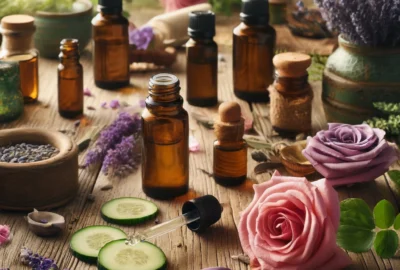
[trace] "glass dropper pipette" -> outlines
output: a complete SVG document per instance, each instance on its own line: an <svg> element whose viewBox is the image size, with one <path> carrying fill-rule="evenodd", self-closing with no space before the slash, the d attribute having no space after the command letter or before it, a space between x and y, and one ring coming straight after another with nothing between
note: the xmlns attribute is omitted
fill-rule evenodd
<svg viewBox="0 0 400 270"><path fill-rule="evenodd" d="M157 225L128 237L125 244L134 245L142 241L146 241L173 231L185 225L187 225L190 230L197 232L202 231L216 222L220 219L223 207L216 198L210 195L206 195L201 197L185 202L182 208L182 215L179 216L173 219Z"/></svg>

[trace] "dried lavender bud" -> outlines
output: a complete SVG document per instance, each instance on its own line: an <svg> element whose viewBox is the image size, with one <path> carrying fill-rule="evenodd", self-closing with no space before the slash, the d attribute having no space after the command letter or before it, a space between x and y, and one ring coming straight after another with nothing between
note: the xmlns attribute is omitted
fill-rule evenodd
<svg viewBox="0 0 400 270"><path fill-rule="evenodd" d="M258 150L251 152L251 155L253 159L254 160L258 162L264 162L268 160L267 156L261 151L256 151Z"/></svg>
<svg viewBox="0 0 400 270"><path fill-rule="evenodd" d="M139 114L133 115L133 116L126 112L122 112L114 122L108 127L103 130L100 134L99 138L96 143L95 149L89 151L87 155L86 154L85 166L87 166L98 163L103 161L107 154L109 150L115 149L116 145L120 143L123 138L132 134L139 133L141 124Z"/></svg>
<svg viewBox="0 0 400 270"><path fill-rule="evenodd" d="M59 270L59 268L53 259L48 258L41 256L38 254L34 254L30 249L23 247L21 250L20 255L20 259L21 263L28 266L32 268L32 270Z"/></svg>
<svg viewBox="0 0 400 270"><path fill-rule="evenodd" d="M400 27L400 0L372 0L368 1L362 0L313 0L320 9L325 19L328 23L328 26L332 29L337 29L343 34L345 38L351 42L359 45L376 46L384 47L385 46L398 46L400 43L400 35L397 34Z"/></svg>
<svg viewBox="0 0 400 270"><path fill-rule="evenodd" d="M0 146L0 162L17 163L27 163L36 162L48 159L54 156L59 153L58 149L49 144L45 145L39 145L33 144L22 143L18 144L4 146Z"/></svg>

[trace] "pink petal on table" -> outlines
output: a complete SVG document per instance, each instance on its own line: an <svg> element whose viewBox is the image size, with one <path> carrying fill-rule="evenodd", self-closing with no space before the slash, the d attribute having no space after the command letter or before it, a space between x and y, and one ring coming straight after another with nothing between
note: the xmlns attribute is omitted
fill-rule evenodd
<svg viewBox="0 0 400 270"><path fill-rule="evenodd" d="M84 96L92 97L93 96L89 88L87 87L85 88L84 89L84 93L83 91Z"/></svg>
<svg viewBox="0 0 400 270"><path fill-rule="evenodd" d="M120 106L120 104L118 100L111 100L109 104L110 108L115 109L119 108Z"/></svg>
<svg viewBox="0 0 400 270"><path fill-rule="evenodd" d="M100 106L103 108L107 108L107 102L102 102Z"/></svg>
<svg viewBox="0 0 400 270"><path fill-rule="evenodd" d="M10 241L12 236L10 232L10 229L8 225L0 225L0 246Z"/></svg>
<svg viewBox="0 0 400 270"><path fill-rule="evenodd" d="M196 152L200 151L200 145L196 138L192 136L189 136L189 151L192 152Z"/></svg>
<svg viewBox="0 0 400 270"><path fill-rule="evenodd" d="M244 118L244 125L245 131L251 130L253 126L253 119L248 118Z"/></svg>
<svg viewBox="0 0 400 270"><path fill-rule="evenodd" d="M139 100L139 104L141 108L145 108L146 107L146 103L145 100Z"/></svg>

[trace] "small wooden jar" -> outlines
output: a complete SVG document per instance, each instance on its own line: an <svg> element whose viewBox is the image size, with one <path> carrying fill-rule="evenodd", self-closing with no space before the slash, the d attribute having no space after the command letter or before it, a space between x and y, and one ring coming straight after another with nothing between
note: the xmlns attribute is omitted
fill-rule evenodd
<svg viewBox="0 0 400 270"><path fill-rule="evenodd" d="M18 144L16 143L50 144L58 149L59 153L49 159L41 161L29 163L12 163L0 162L0 209L10 210L27 211L35 208L40 210L54 208L62 205L68 202L76 195L79 186L78 181L78 149L76 144L67 136L61 133L42 129L23 128L17 129L8 129L0 131L0 146Z"/></svg>
<svg viewBox="0 0 400 270"><path fill-rule="evenodd" d="M301 133L311 131L311 117L313 92L308 82L308 76L307 69L311 63L311 59L309 55L298 53L282 53L275 56L273 61L276 71L274 84L269 88L271 104L270 105L270 117L273 128L279 133L284 136L292 136Z"/></svg>

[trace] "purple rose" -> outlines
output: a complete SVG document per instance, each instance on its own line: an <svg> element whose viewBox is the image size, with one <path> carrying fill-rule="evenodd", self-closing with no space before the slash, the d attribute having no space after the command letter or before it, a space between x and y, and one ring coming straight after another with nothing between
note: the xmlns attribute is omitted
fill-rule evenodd
<svg viewBox="0 0 400 270"><path fill-rule="evenodd" d="M136 45L136 48L140 50L146 50L148 47L154 36L154 33L152 27L148 26L146 26L141 28L137 28L129 32L129 40L130 44Z"/></svg>
<svg viewBox="0 0 400 270"><path fill-rule="evenodd" d="M375 179L386 172L391 164L398 159L396 149L388 144L384 138L385 134L383 130L371 127L365 124L359 125L350 125L346 124L330 123L328 130L320 131L313 138L309 137L306 149L303 150L303 155L309 160L316 170L324 176L333 186L353 184L353 183L370 181Z"/></svg>

